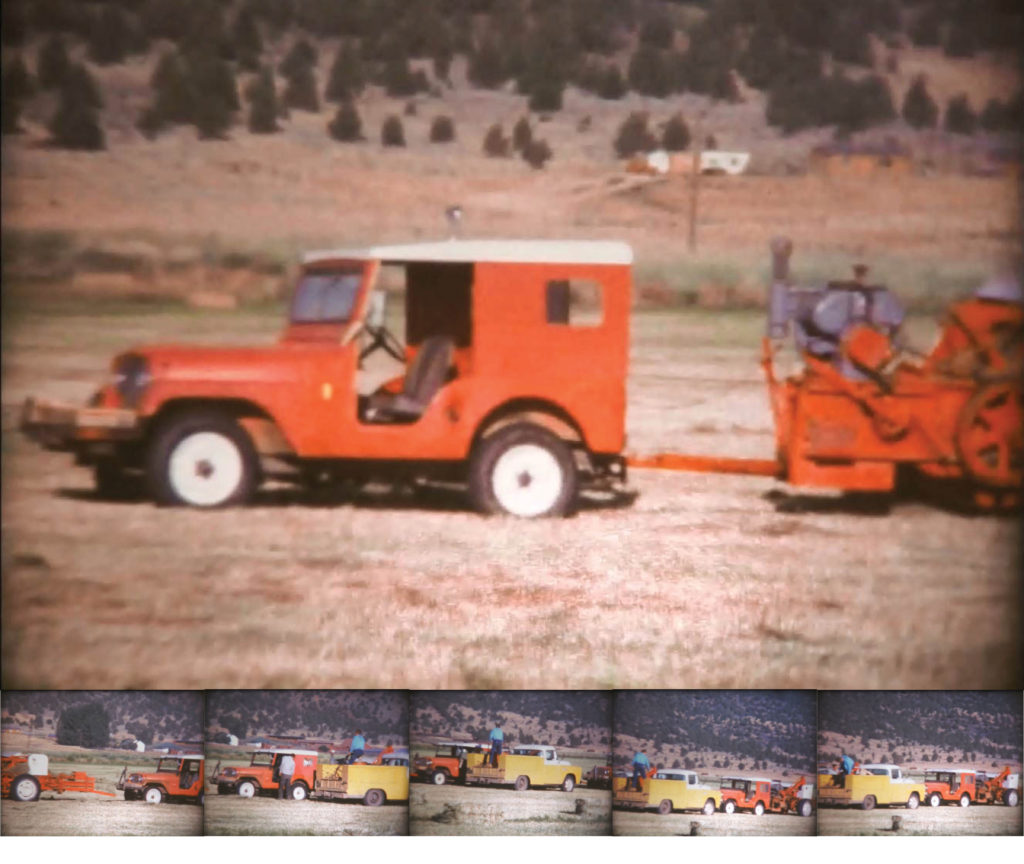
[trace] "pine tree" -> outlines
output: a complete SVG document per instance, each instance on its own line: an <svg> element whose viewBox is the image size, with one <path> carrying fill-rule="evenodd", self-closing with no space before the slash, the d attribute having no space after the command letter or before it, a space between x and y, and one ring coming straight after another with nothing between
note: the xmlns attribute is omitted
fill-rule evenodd
<svg viewBox="0 0 1024 864"><path fill-rule="evenodd" d="M348 101L339 106L334 118L328 125L328 134L336 140L346 142L363 140L361 118L352 102Z"/></svg>
<svg viewBox="0 0 1024 864"><path fill-rule="evenodd" d="M969 135L975 133L978 123L977 116L971 107L965 93L960 93L950 99L947 105L944 121L944 127L948 132Z"/></svg>
<svg viewBox="0 0 1024 864"><path fill-rule="evenodd" d="M917 129L926 128L934 128L938 118L938 107L928 92L925 80L921 77L917 77L908 90L902 106L902 117L908 124Z"/></svg>
<svg viewBox="0 0 1024 864"><path fill-rule="evenodd" d="M487 89L496 89L503 85L509 76L505 66L501 52L496 43L490 36L485 36L469 57L468 76L471 83L477 87Z"/></svg>
<svg viewBox="0 0 1024 864"><path fill-rule="evenodd" d="M308 111L316 113L320 108L313 68L310 64L294 65L288 76L283 101L287 108Z"/></svg>
<svg viewBox="0 0 1024 864"><path fill-rule="evenodd" d="M508 157L510 149L510 141L504 134L501 124L496 123L489 127L484 139L483 146L483 152L490 157Z"/></svg>
<svg viewBox="0 0 1024 864"><path fill-rule="evenodd" d="M331 68L325 92L325 100L331 102L343 102L356 97L362 92L365 86L365 77L359 55L350 43L344 41L338 48Z"/></svg>
<svg viewBox="0 0 1024 864"><path fill-rule="evenodd" d="M386 147L406 147L404 131L400 118L394 115L389 115L382 125L381 136L382 145Z"/></svg>
<svg viewBox="0 0 1024 864"><path fill-rule="evenodd" d="M604 71L598 90L598 94L602 99L611 100L617 100L624 97L627 91L626 83L623 77L618 65L614 63L610 63Z"/></svg>
<svg viewBox="0 0 1024 864"><path fill-rule="evenodd" d="M553 152L545 140L533 139L522 151L522 158L534 169L542 169L546 163L552 158Z"/></svg>
<svg viewBox="0 0 1024 864"><path fill-rule="evenodd" d="M657 145L657 141L647 127L648 119L647 114L642 112L633 112L620 125L613 145L616 153L621 158L627 158L639 152L643 153L655 149Z"/></svg>
<svg viewBox="0 0 1024 864"><path fill-rule="evenodd" d="M455 127L451 117L446 115L442 115L434 118L431 125L430 132L430 141L434 143L446 143L455 140Z"/></svg>
<svg viewBox="0 0 1024 864"><path fill-rule="evenodd" d="M213 52L212 46L207 45L187 57L187 79L192 96L192 109L190 121L197 129L201 139L223 138L233 121L233 112L240 107L236 85L229 66Z"/></svg>
<svg viewBox="0 0 1024 864"><path fill-rule="evenodd" d="M276 92L273 73L269 67L262 67L258 76L250 85L246 93L250 108L248 127L251 132L259 134L267 134L277 132L280 128L277 123L279 109Z"/></svg>
<svg viewBox="0 0 1024 864"><path fill-rule="evenodd" d="M529 110L537 112L548 112L561 110L563 101L564 82L556 79L549 78L537 82L533 85L528 102Z"/></svg>
<svg viewBox="0 0 1024 864"><path fill-rule="evenodd" d="M278 72L287 78L291 77L294 72L304 67L315 66L319 56L315 47L306 38L300 38L293 45L278 67Z"/></svg>
<svg viewBox="0 0 1024 864"><path fill-rule="evenodd" d="M99 748L108 746L110 720L108 712L100 703L87 703L82 705L71 707L62 711L57 727L57 742L66 745L90 748Z"/></svg>
<svg viewBox="0 0 1024 864"><path fill-rule="evenodd" d="M70 62L63 38L56 34L49 37L40 47L37 59L37 77L41 88L45 90L60 87L70 67Z"/></svg>
<svg viewBox="0 0 1024 864"><path fill-rule="evenodd" d="M667 121L663 130L661 144L662 149L669 151L684 151L689 147L691 138L689 127L680 113L676 113Z"/></svg>

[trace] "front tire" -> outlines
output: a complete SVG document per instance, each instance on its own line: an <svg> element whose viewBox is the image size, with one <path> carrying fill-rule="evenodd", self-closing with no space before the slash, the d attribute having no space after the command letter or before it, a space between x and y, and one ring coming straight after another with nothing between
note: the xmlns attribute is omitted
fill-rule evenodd
<svg viewBox="0 0 1024 864"><path fill-rule="evenodd" d="M432 775L432 780L433 784L438 786L445 785L448 779L448 775L445 771L438 769Z"/></svg>
<svg viewBox="0 0 1024 864"><path fill-rule="evenodd" d="M730 799L723 803L722 808L723 812L730 815L734 813L736 809L736 805L734 801Z"/></svg>
<svg viewBox="0 0 1024 864"><path fill-rule="evenodd" d="M163 803L165 796L163 791L158 787L148 787L144 793L144 799L147 804L159 804Z"/></svg>
<svg viewBox="0 0 1024 864"><path fill-rule="evenodd" d="M11 800L22 802L33 802L39 799L41 790L39 782L36 778L27 774L18 777L12 782L9 793Z"/></svg>
<svg viewBox="0 0 1024 864"><path fill-rule="evenodd" d="M813 807L811 801L804 799L799 802L797 808L798 814L802 817L808 817L812 815Z"/></svg>
<svg viewBox="0 0 1024 864"><path fill-rule="evenodd" d="M198 411L178 416L158 430L148 454L147 475L153 496L158 504L208 509L244 503L250 498L257 485L258 458L248 434L234 419L216 412Z"/></svg>
<svg viewBox="0 0 1024 864"><path fill-rule="evenodd" d="M916 792L911 794L908 800L906 805L907 809L917 809L921 802L919 797Z"/></svg>
<svg viewBox="0 0 1024 864"><path fill-rule="evenodd" d="M1006 806L1015 807L1019 802L1019 796L1016 790L1007 790L1003 796L1003 800Z"/></svg>
<svg viewBox="0 0 1024 864"><path fill-rule="evenodd" d="M257 791L255 783L248 780L244 780L237 784L236 791L238 796L244 798L251 798L255 797Z"/></svg>
<svg viewBox="0 0 1024 864"><path fill-rule="evenodd" d="M938 792L934 792L929 795L927 800L929 805L934 808L940 807L942 801L941 797Z"/></svg>
<svg viewBox="0 0 1024 864"><path fill-rule="evenodd" d="M544 428L528 423L519 423L502 429L478 443L471 457L469 473L469 491L474 507L486 514L503 514L524 518L555 517L565 515L575 503L578 484L577 471L571 450L566 443Z"/></svg>

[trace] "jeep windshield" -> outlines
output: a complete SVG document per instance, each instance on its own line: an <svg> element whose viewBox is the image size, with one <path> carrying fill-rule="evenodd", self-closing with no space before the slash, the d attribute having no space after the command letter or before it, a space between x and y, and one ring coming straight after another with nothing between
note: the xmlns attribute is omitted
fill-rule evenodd
<svg viewBox="0 0 1024 864"><path fill-rule="evenodd" d="M345 323L351 319L364 273L361 268L350 266L331 270L312 270L302 273L292 304L291 321L296 324L317 323Z"/></svg>
<svg viewBox="0 0 1024 864"><path fill-rule="evenodd" d="M251 764L253 766L272 766L274 759L274 754L270 753L256 753L252 755Z"/></svg>
<svg viewBox="0 0 1024 864"><path fill-rule="evenodd" d="M176 758L161 758L158 762L156 770L157 773L177 773L179 766L179 760Z"/></svg>

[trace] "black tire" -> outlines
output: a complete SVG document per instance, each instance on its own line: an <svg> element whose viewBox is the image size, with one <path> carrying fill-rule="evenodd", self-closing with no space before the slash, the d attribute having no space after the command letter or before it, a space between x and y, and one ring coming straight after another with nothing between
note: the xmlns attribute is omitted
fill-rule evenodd
<svg viewBox="0 0 1024 864"><path fill-rule="evenodd" d="M232 794L234 790L230 786L223 784L218 784L217 789L217 795L225 795Z"/></svg>
<svg viewBox="0 0 1024 864"><path fill-rule="evenodd" d="M528 777L524 775L519 775L514 782L514 791L524 791L528 790L530 786L530 782Z"/></svg>
<svg viewBox="0 0 1024 864"><path fill-rule="evenodd" d="M564 779L561 785L562 792L571 792L575 789L576 783L574 774L568 774Z"/></svg>
<svg viewBox="0 0 1024 864"><path fill-rule="evenodd" d="M156 786L149 786L143 792L143 800L150 804L162 804L166 799L166 795L162 789Z"/></svg>
<svg viewBox="0 0 1024 864"><path fill-rule="evenodd" d="M243 780L235 785L235 793L241 797L246 798L254 798L259 796L260 792L259 786L253 780Z"/></svg>
<svg viewBox="0 0 1024 864"><path fill-rule="evenodd" d="M380 806L385 802L386 798L385 793L379 789L369 789L364 796L363 803L367 806L375 807Z"/></svg>
<svg viewBox="0 0 1024 864"><path fill-rule="evenodd" d="M433 772L431 778L434 785L445 785L448 781L448 774L444 770L438 769Z"/></svg>
<svg viewBox="0 0 1024 864"><path fill-rule="evenodd" d="M962 808L966 808L970 806L971 802L970 796L966 792L959 798L959 806Z"/></svg>
<svg viewBox="0 0 1024 864"><path fill-rule="evenodd" d="M808 817L812 815L813 810L813 806L810 800L803 799L798 802L797 811L801 817Z"/></svg>
<svg viewBox="0 0 1024 864"><path fill-rule="evenodd" d="M525 518L558 517L570 512L576 500L578 481L576 466L569 446L548 430L530 423L519 423L501 429L478 443L471 455L469 471L469 493L473 504L480 512L491 515L504 514ZM535 502L540 509L535 512L525 507L517 512L503 504L495 490L494 475L500 460L516 446L539 448L551 455L560 472L557 494L552 497L549 504L546 500ZM528 471L523 471L522 488L528 488L533 480Z"/></svg>
<svg viewBox="0 0 1024 864"><path fill-rule="evenodd" d="M1003 795L1003 801L1006 806L1013 807L1017 806L1020 799L1017 790L1006 790Z"/></svg>
<svg viewBox="0 0 1024 864"><path fill-rule="evenodd" d="M873 810L877 802L875 796L867 795L863 800L861 806L862 810L868 811Z"/></svg>
<svg viewBox="0 0 1024 864"><path fill-rule="evenodd" d="M200 792L198 796L194 800L197 805L201 807L205 805L205 792Z"/></svg>
<svg viewBox="0 0 1024 864"><path fill-rule="evenodd" d="M760 801L755 803L753 810L754 815L759 816L764 814L766 809L764 803Z"/></svg>
<svg viewBox="0 0 1024 864"><path fill-rule="evenodd" d="M307 800L309 797L309 790L307 785L302 781L296 781L289 786L286 795L289 799L298 801Z"/></svg>
<svg viewBox="0 0 1024 864"><path fill-rule="evenodd" d="M667 815L671 813L673 808L671 800L667 799L663 799L659 804L657 810L658 814L663 815Z"/></svg>
<svg viewBox="0 0 1024 864"><path fill-rule="evenodd" d="M734 800L730 799L722 803L722 811L726 814L730 814L734 813L736 809L736 805Z"/></svg>
<svg viewBox="0 0 1024 864"><path fill-rule="evenodd" d="M942 802L942 798L938 792L933 792L927 797L927 802L931 807L935 808L940 806Z"/></svg>
<svg viewBox="0 0 1024 864"><path fill-rule="evenodd" d="M918 793L914 792L909 797L906 805L907 809L911 809L913 810L918 808L921 802Z"/></svg>
<svg viewBox="0 0 1024 864"><path fill-rule="evenodd" d="M26 803L36 801L40 798L41 789L39 781L33 776L29 774L23 774L15 778L12 782L9 791L9 796L12 800Z"/></svg>
<svg viewBox="0 0 1024 864"><path fill-rule="evenodd" d="M197 410L176 415L158 428L147 453L146 475L151 494L158 504L169 506L188 506L207 509L243 504L251 497L259 481L259 460L249 435L233 418L214 410ZM171 476L171 461L178 447L188 440L203 433L210 433L220 436L232 445L240 463L239 477L233 488L211 500L192 498L176 486ZM211 468L211 473L215 473L217 468Z"/></svg>
<svg viewBox="0 0 1024 864"><path fill-rule="evenodd" d="M705 803L703 808L701 812L706 816L710 816L714 814L715 810L715 805L714 800L709 798Z"/></svg>

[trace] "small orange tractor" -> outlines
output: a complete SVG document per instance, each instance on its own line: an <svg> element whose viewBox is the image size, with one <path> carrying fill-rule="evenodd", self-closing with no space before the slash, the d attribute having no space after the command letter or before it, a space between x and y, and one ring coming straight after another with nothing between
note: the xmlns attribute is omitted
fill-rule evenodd
<svg viewBox="0 0 1024 864"><path fill-rule="evenodd" d="M814 795L813 785L807 785L805 777L801 776L797 781L788 787L784 787L781 781L773 781L771 785L771 794L768 807L770 812L784 814L793 813L803 817L808 817L813 814L814 805L813 801Z"/></svg>
<svg viewBox="0 0 1024 864"><path fill-rule="evenodd" d="M990 775L985 772L978 772L976 780L976 803L983 804L992 804L1001 803L1007 806L1014 807L1021 802L1020 783L1020 773L1011 773L1010 767L1006 766L999 774Z"/></svg>
<svg viewBox="0 0 1024 864"><path fill-rule="evenodd" d="M160 757L154 770L146 772L129 772L126 765L116 785L117 789L123 791L125 801L144 801L151 804L159 804L169 800L180 801L202 805L204 800L205 769L205 756L198 754L172 754Z"/></svg>
<svg viewBox="0 0 1024 864"><path fill-rule="evenodd" d="M59 794L66 792L81 792L101 795L107 797L116 797L114 793L95 789L95 778L83 772L78 771L60 774L50 774L48 768L48 757L44 754L12 754L2 756L2 770L0 774L2 778L2 796L15 801L30 802L38 800L42 792L53 792Z"/></svg>
<svg viewBox="0 0 1024 864"><path fill-rule="evenodd" d="M853 281L834 281L821 288L798 288L789 283L789 258L793 245L783 237L772 241L773 275L762 363L767 379L776 435L775 460L733 459L668 453L628 459L631 466L774 476L795 486L829 488L852 492L891 492L905 474L985 509L1009 509L1020 505L1024 445L1021 385L1024 360L1024 304L1016 283L994 280L948 310L941 335L931 351L922 355L903 344L900 331L905 315L900 302L883 286L864 284L865 268L857 267ZM803 368L783 380L776 378L775 365L781 341L792 333Z"/></svg>

